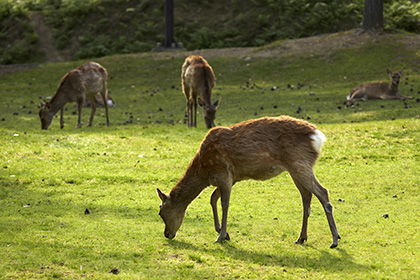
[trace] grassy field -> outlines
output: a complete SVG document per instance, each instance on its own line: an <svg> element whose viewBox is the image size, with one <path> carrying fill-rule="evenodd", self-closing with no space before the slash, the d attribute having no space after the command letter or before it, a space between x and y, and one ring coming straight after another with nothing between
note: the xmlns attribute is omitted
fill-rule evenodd
<svg viewBox="0 0 420 280"><path fill-rule="evenodd" d="M257 54L265 48L248 52L245 57L207 52L205 56L214 69L217 79L213 99L222 97L216 121L217 125L227 125L243 120L265 116L289 115L306 119L320 128L328 138L315 172L320 182L329 189L341 241L336 249L329 249L331 238L324 212L317 199L313 200L307 242L303 245L293 244L300 232L302 211L300 196L289 175L285 173L269 181L246 181L237 183L233 189L228 225L231 241L217 245L209 201L213 187L208 188L191 204L176 238L168 241L163 235L164 224L158 215L160 201L155 188L168 192L180 178L207 131L200 111L198 129L187 129L184 120L185 100L181 92L180 73L185 54L173 53L114 56L97 59L109 72L108 86L117 106L110 109L111 127L105 127L104 109L98 109L93 127L76 129L77 116L73 105L66 105L64 129L60 129L57 117L48 131L41 131L38 115L39 102L54 94L59 80L65 73L84 62L80 61L43 65L37 69L0 76L0 279L75 279L212 279L222 277L229 279L418 279L420 275L420 249L419 245L420 199L420 83L419 52L403 43L410 34L380 37L356 48L344 48L328 53L264 57ZM387 80L386 67L392 70L405 69L400 88L403 94L416 97L410 100L360 102L349 108L342 104L351 87L363 82ZM90 109L84 109L82 118L87 124ZM118 274L109 273L118 269Z"/></svg>

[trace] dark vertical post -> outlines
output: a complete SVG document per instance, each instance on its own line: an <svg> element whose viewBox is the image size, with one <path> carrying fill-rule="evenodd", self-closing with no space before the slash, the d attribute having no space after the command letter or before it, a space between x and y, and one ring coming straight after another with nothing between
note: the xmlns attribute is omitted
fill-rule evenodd
<svg viewBox="0 0 420 280"><path fill-rule="evenodd" d="M368 31L381 31L383 28L383 0L365 0L364 8L363 23L363 30Z"/></svg>
<svg viewBox="0 0 420 280"><path fill-rule="evenodd" d="M174 19L173 4L173 0L166 0L165 5L165 40L163 46L165 48L170 48L178 46L174 39L173 29L174 25L173 26Z"/></svg>

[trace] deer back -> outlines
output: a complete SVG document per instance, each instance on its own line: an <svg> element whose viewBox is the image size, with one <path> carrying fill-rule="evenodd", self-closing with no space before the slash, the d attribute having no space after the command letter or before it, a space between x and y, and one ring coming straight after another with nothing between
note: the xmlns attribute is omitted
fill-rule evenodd
<svg viewBox="0 0 420 280"><path fill-rule="evenodd" d="M322 142L322 137L314 137L318 133L323 134L316 127L304 121L299 120L289 117L284 116L276 118L271 118L267 117L244 122L228 127L219 127L211 129L204 139L198 152L203 170L208 171L210 178L218 176L214 174L223 173L227 170L231 173L234 182L247 179L265 180L273 177L286 170L305 169L313 167L319 155ZM314 141L317 139L321 141Z"/></svg>
<svg viewBox="0 0 420 280"><path fill-rule="evenodd" d="M198 95L206 102L211 103L211 98L212 90L215 84L215 79L214 74L212 68L205 59L200 56L190 56L186 58L186 59L182 67L182 74L181 76L183 85L192 89L192 94L191 98L195 99Z"/></svg>

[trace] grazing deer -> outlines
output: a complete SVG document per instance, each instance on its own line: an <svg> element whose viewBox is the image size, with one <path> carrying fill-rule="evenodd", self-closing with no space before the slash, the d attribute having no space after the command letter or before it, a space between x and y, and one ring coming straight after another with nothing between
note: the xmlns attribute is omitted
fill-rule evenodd
<svg viewBox="0 0 420 280"><path fill-rule="evenodd" d="M397 72L392 72L387 68L387 73L391 79L390 83L381 82L373 83L368 83L359 85L352 89L347 97L347 103L351 103L354 101L359 101L361 100L366 101L369 99L409 99L414 97L400 95L399 92L398 86L402 73L402 69Z"/></svg>
<svg viewBox="0 0 420 280"><path fill-rule="evenodd" d="M188 127L196 127L197 125L196 121L197 105L197 96L199 105L203 108L205 124L208 129L215 126L214 122L216 111L220 103L220 99L213 104L211 103L212 91L215 84L215 77L212 68L204 58L200 56L188 56L186 59L182 67L182 73L181 75L183 91L187 102L187 107Z"/></svg>
<svg viewBox="0 0 420 280"><path fill-rule="evenodd" d="M109 126L107 95L107 70L99 64L94 62L88 62L68 72L61 80L56 93L50 102L45 103L41 103L41 110L38 112L41 120L42 129L48 129L55 114L61 109L60 125L62 129L64 126L63 115L64 105L69 102L76 102L78 109L78 121L77 128L81 128L81 111L86 98L87 97L90 101L92 108L88 126L92 126L93 119L97 106L97 102L95 95L99 92L104 100L104 104L106 115L107 126Z"/></svg>
<svg viewBox="0 0 420 280"><path fill-rule="evenodd" d="M312 193L319 199L325 211L333 238L332 248L336 247L340 238L333 216L333 207L329 200L328 190L319 183L313 172L313 168L319 156L325 136L315 126L304 121L285 116L278 117L267 117L246 121L227 127L215 127L208 132L195 156L188 167L185 173L168 195L157 189L161 202L159 214L165 223L164 236L170 239L174 238L183 220L187 207L207 186L212 185L217 187L211 196L211 204L213 213L215 230L220 234L215 242L222 242L230 239L227 230L227 222L229 203L232 187L236 182L247 179L266 180L278 175L283 171L289 172L302 197L303 207L303 221L300 235L296 242L300 244L307 240L307 224L310 211ZM220 227L217 209L217 201L221 197L222 215L222 223Z"/></svg>

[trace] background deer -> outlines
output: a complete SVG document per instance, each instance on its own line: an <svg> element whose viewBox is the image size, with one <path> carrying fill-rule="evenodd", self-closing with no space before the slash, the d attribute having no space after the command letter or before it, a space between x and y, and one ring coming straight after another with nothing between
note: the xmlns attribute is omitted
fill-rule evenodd
<svg viewBox="0 0 420 280"><path fill-rule="evenodd" d="M208 129L215 126L214 122L216 111L220 103L220 99L213 104L211 102L212 90L215 84L215 77L212 68L204 58L200 56L188 56L186 59L182 67L182 73L181 75L183 91L187 102L187 107L188 127L196 127L197 99L199 104L203 109L205 124Z"/></svg>
<svg viewBox="0 0 420 280"><path fill-rule="evenodd" d="M41 103L41 109L39 113L42 129L48 129L55 114L61 109L60 124L62 129L64 127L63 114L64 105L69 102L76 102L78 109L78 121L77 128L81 128L81 112L86 96L90 101L92 108L88 126L92 126L93 119L97 106L97 102L95 95L99 92L102 97L106 113L107 126L109 126L109 122L107 96L107 70L99 64L94 62L88 62L67 73L61 80L56 93L50 102L45 103Z"/></svg>
<svg viewBox="0 0 420 280"><path fill-rule="evenodd" d="M216 242L222 242L230 239L227 230L227 221L229 204L232 186L239 181L248 179L263 180L269 179L278 175L284 171L288 171L301 195L303 203L303 221L300 236L295 243L304 243L307 239L307 225L313 193L320 200L325 212L333 238L332 248L336 247L340 238L333 216L333 207L329 200L328 190L319 183L312 170L319 156L325 136L315 126L304 121L285 116L275 118L267 117L243 122L227 127L215 127L208 132L195 156L188 167L185 173L168 195L157 189L161 202L159 214L165 223L164 236L170 239L174 238L183 220L187 207L207 186L212 185L216 187L211 197L211 204L213 212L215 230L220 234ZM217 209L217 201L221 197L222 215L222 223L220 227Z"/></svg>
<svg viewBox="0 0 420 280"><path fill-rule="evenodd" d="M398 87L399 83L402 73L402 69L397 72L392 72L387 68L387 73L391 79L390 83L381 82L373 83L368 83L359 85L352 89L347 97L348 102L358 101L362 100L365 101L369 99L409 99L414 97L400 95Z"/></svg>

